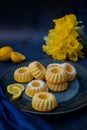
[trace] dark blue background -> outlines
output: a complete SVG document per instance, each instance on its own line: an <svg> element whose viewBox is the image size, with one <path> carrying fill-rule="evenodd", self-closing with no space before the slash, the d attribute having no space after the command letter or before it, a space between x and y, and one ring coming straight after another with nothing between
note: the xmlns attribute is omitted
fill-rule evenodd
<svg viewBox="0 0 87 130"><path fill-rule="evenodd" d="M11 2L6 1L0 2L0 47L4 46L9 45L16 51L22 52L26 57L26 61L33 60L41 59L45 59L49 58L46 54L42 52L42 46L44 43L43 37L48 34L48 30L53 28L54 26L52 19L61 17L67 14L74 13L77 17L78 20L82 20L85 27L84 32L86 36L87 34L87 0L37 0L33 0L29 1L9 1ZM18 116L19 121L21 117L24 122L25 119L25 127L22 127L20 122L16 119L20 129L25 129L34 130L32 129L38 130L40 125L43 129L62 130L87 130L87 107L75 112L59 116L51 116L47 118L46 116L40 116L40 120L35 116L29 115L30 118L28 119L19 111L13 109L15 108L6 102L4 103L2 96L3 94L0 93L1 94L0 101L1 99L0 110L0 126L0 130L5 129L17 129L15 124L14 122L11 126L9 122L13 123L12 122L12 117L9 118L9 116L6 117L7 113L9 115L7 107L8 106L11 111L14 110L12 115L15 115L14 111L15 112L16 112ZM3 75L3 71L4 72L11 67L15 65L15 64L10 61L8 62L1 62L0 60L0 74ZM87 56L86 54L85 59L80 59L77 63L86 68L87 68ZM38 122L39 125L35 125L35 122ZM26 124L30 126L26 129ZM14 117L14 121L15 123L15 119ZM4 108L4 113L3 111Z"/></svg>

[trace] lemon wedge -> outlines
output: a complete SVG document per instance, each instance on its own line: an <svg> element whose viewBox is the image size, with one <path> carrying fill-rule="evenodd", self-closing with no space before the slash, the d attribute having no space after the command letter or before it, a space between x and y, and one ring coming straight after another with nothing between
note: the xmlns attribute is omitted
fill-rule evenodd
<svg viewBox="0 0 87 130"><path fill-rule="evenodd" d="M11 84L7 86L7 91L9 94L13 94L14 88L15 87L19 88L21 91L22 92L23 92L25 88L24 87L22 84L17 84L19 83L15 84L17 83L13 84Z"/></svg>
<svg viewBox="0 0 87 130"><path fill-rule="evenodd" d="M24 87L22 84L18 84L14 83L16 84L11 84L7 86L7 91L8 93L13 95L12 98L12 100L16 100L17 99L21 96L23 91L24 91L25 88Z"/></svg>
<svg viewBox="0 0 87 130"><path fill-rule="evenodd" d="M14 50L11 54L11 60L15 63L19 63L23 62L26 58L23 54L15 51Z"/></svg>
<svg viewBox="0 0 87 130"><path fill-rule="evenodd" d="M14 87L13 86L13 91L12 95L13 93L12 100L16 100L19 99L22 94L22 92L20 88Z"/></svg>
<svg viewBox="0 0 87 130"><path fill-rule="evenodd" d="M1 48L0 49L0 60L3 61L9 61L11 58L11 52L14 50L9 46L5 46Z"/></svg>

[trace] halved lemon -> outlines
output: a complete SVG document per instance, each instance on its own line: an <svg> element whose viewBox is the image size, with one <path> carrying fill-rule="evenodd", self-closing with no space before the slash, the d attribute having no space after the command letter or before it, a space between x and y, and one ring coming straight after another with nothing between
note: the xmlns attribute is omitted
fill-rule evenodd
<svg viewBox="0 0 87 130"><path fill-rule="evenodd" d="M9 94L13 94L14 88L15 87L19 88L21 91L22 92L23 92L25 88L24 89L24 85L16 83L15 84L11 84L7 86L7 91Z"/></svg>
<svg viewBox="0 0 87 130"><path fill-rule="evenodd" d="M1 48L0 49L0 60L3 61L7 61L11 59L11 52L14 50L9 46L5 46Z"/></svg>
<svg viewBox="0 0 87 130"><path fill-rule="evenodd" d="M11 54L11 60L15 63L19 63L23 62L26 58L23 54L19 52L13 51Z"/></svg>
<svg viewBox="0 0 87 130"><path fill-rule="evenodd" d="M20 88L14 87L13 86L13 91L12 95L13 93L12 100L17 100L19 97L20 99L20 97L22 94L22 92Z"/></svg>

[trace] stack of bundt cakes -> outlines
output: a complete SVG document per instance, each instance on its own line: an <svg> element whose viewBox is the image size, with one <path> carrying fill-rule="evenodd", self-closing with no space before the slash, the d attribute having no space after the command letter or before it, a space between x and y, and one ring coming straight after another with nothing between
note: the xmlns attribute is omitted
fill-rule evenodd
<svg viewBox="0 0 87 130"><path fill-rule="evenodd" d="M61 65L57 64L59 65L55 64L53 64L52 66L52 63L50 67L50 64L47 68L47 70L45 76L46 82L49 89L55 91L63 91L67 89L68 85L67 80L66 73Z"/></svg>

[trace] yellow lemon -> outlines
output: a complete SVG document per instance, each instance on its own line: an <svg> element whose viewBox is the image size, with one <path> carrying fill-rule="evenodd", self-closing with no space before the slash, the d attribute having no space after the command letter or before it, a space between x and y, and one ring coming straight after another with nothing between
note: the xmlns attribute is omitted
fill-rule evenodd
<svg viewBox="0 0 87 130"><path fill-rule="evenodd" d="M19 88L21 91L22 92L23 92L25 88L24 87L22 84L14 83L16 84L11 84L7 86L7 91L9 94L13 94L14 88L15 87Z"/></svg>
<svg viewBox="0 0 87 130"><path fill-rule="evenodd" d="M19 63L23 62L26 58L23 54L15 51L14 50L11 54L11 60L15 63Z"/></svg>
<svg viewBox="0 0 87 130"><path fill-rule="evenodd" d="M11 84L7 86L7 92L10 94L12 94L12 100L17 100L15 99L21 98L19 97L23 94L22 93L24 90L25 89L23 85L22 84L18 84L14 83L16 84Z"/></svg>
<svg viewBox="0 0 87 130"><path fill-rule="evenodd" d="M13 93L12 100L17 100L19 97L20 99L20 97L22 94L22 92L20 88L14 87L13 86L13 91L12 95Z"/></svg>
<svg viewBox="0 0 87 130"><path fill-rule="evenodd" d="M0 60L3 61L7 61L11 59L11 52L14 50L9 46L5 46L1 48L0 49Z"/></svg>

